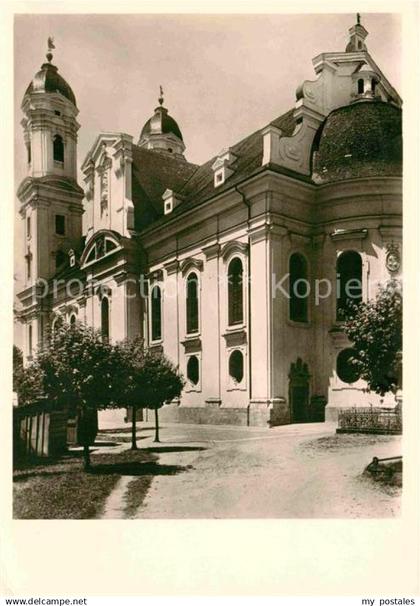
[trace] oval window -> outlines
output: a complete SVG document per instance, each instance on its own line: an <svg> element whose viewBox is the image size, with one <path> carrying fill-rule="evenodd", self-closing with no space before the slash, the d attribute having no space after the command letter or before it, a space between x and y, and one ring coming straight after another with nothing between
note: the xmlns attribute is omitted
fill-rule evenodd
<svg viewBox="0 0 420 606"><path fill-rule="evenodd" d="M242 381L244 374L244 361L242 351L236 350L230 355L229 362L229 373L236 383L240 383Z"/></svg>
<svg viewBox="0 0 420 606"><path fill-rule="evenodd" d="M188 359L187 368L187 377L190 382L194 385L197 385L199 381L199 361L197 357L198 356L192 356Z"/></svg>
<svg viewBox="0 0 420 606"><path fill-rule="evenodd" d="M360 373L356 366L352 365L351 359L356 357L356 352L353 348L349 348L340 352L337 357L337 364L336 368L338 377L345 383L353 383L357 381L360 377Z"/></svg>

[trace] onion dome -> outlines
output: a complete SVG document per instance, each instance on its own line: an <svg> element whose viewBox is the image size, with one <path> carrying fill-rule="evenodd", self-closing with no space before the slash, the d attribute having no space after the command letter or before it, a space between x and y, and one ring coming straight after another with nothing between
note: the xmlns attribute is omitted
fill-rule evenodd
<svg viewBox="0 0 420 606"><path fill-rule="evenodd" d="M142 129L140 136L140 140L151 134L173 134L183 141L182 133L176 121L168 114L168 110L160 105L155 110L154 114L145 124Z"/></svg>
<svg viewBox="0 0 420 606"><path fill-rule="evenodd" d="M312 161L313 167L313 180L318 183L325 183L360 177L381 176L402 176L402 116L401 109L392 104L374 100L375 101L360 101L337 109L331 112L318 130L314 140Z"/></svg>
<svg viewBox="0 0 420 606"><path fill-rule="evenodd" d="M180 129L175 119L170 116L167 109L163 105L163 91L161 86L160 89L159 106L154 110L154 114L144 125L141 132L138 145L145 148L176 154L174 155L182 156L185 146L183 142L183 137Z"/></svg>
<svg viewBox="0 0 420 606"><path fill-rule="evenodd" d="M51 63L53 56L51 52L54 47L52 38L48 38L48 52L46 56L48 61L42 64L40 71L37 72L27 88L25 94L36 93L58 93L64 96L76 106L76 98L70 86L58 72L58 68Z"/></svg>

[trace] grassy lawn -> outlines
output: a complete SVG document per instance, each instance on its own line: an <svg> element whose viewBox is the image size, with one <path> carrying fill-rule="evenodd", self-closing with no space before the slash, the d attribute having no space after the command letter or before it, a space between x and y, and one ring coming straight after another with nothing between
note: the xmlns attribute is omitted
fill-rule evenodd
<svg viewBox="0 0 420 606"><path fill-rule="evenodd" d="M135 499L126 504L130 513L134 505L140 505L145 496L153 478L149 466L158 458L150 452L128 450L120 453L108 454L92 454L92 469L89 473L83 472L81 454L70 454L53 461L41 461L31 465L21 466L14 471L14 500L13 515L15 519L86 519L100 517L106 499L122 475L136 475Z"/></svg>

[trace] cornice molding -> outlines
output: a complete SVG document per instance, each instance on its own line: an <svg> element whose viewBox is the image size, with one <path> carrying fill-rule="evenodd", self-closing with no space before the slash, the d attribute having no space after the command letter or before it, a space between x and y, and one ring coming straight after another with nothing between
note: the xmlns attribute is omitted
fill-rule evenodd
<svg viewBox="0 0 420 606"><path fill-rule="evenodd" d="M196 269L198 272L202 272L203 268L204 265L202 260L197 259L193 257L191 257L181 262L180 265L181 272L183 277L185 277L188 272L192 269Z"/></svg>
<svg viewBox="0 0 420 606"><path fill-rule="evenodd" d="M362 229L337 229L333 232L329 234L332 241L358 240L365 239L368 235L368 231L367 227Z"/></svg>
<svg viewBox="0 0 420 606"><path fill-rule="evenodd" d="M221 248L219 243L217 242L205 246L201 249L205 256L207 261L217 257L220 253Z"/></svg>
<svg viewBox="0 0 420 606"><path fill-rule="evenodd" d="M221 256L225 263L233 254L238 253L241 255L246 256L248 253L248 244L240 241L232 240L223 245L221 249Z"/></svg>

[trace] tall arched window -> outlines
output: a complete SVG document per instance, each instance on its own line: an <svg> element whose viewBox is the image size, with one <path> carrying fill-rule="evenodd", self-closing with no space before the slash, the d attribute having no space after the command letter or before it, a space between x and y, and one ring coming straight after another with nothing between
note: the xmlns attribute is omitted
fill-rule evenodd
<svg viewBox="0 0 420 606"><path fill-rule="evenodd" d="M295 253L290 256L289 263L289 293L290 297L289 302L289 314L290 320L298 322L307 322L308 318L308 297L309 291L308 280L307 263L305 257L299 253Z"/></svg>
<svg viewBox="0 0 420 606"><path fill-rule="evenodd" d="M241 324L243 321L243 267L242 262L237 256L229 263L228 270L228 321L229 325Z"/></svg>
<svg viewBox="0 0 420 606"><path fill-rule="evenodd" d="M362 259L360 254L355 251L345 251L338 256L337 265L337 320L344 320L352 304L359 304L362 300Z"/></svg>
<svg viewBox="0 0 420 606"><path fill-rule="evenodd" d="M358 94L363 94L364 92L364 81L363 79L359 79L357 83L358 87Z"/></svg>
<svg viewBox="0 0 420 606"><path fill-rule="evenodd" d="M109 341L109 301L107 297L104 297L101 302L101 333L103 341Z"/></svg>
<svg viewBox="0 0 420 606"><path fill-rule="evenodd" d="M63 138L59 135L55 135L53 141L53 155L54 161L63 162L64 162L64 145Z"/></svg>
<svg viewBox="0 0 420 606"><path fill-rule="evenodd" d="M186 283L186 316L187 334L198 332L199 328L199 308L198 285L198 277L196 273L189 273Z"/></svg>
<svg viewBox="0 0 420 606"><path fill-rule="evenodd" d="M154 341L162 339L161 312L161 288L157 285L152 288L151 294L151 299L150 303L151 307L151 340Z"/></svg>
<svg viewBox="0 0 420 606"><path fill-rule="evenodd" d="M77 318L76 320L76 315L74 314L73 313L70 317L70 326L74 327L76 324Z"/></svg>

